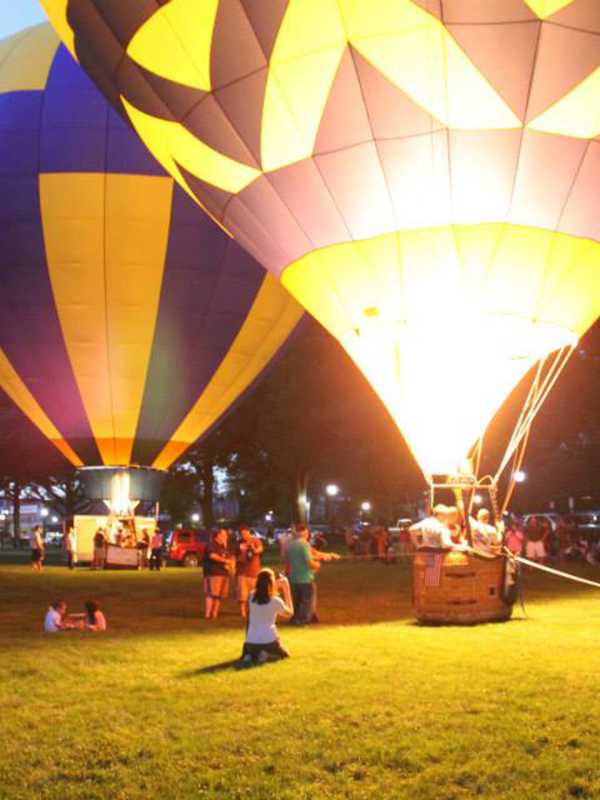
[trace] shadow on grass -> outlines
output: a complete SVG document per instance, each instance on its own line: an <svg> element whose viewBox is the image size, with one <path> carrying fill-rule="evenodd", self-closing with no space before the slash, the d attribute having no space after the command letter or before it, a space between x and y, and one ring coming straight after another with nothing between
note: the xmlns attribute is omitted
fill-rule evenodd
<svg viewBox="0 0 600 800"><path fill-rule="evenodd" d="M279 658L270 659L260 664L256 663L246 664L239 658L231 660L225 661L192 670L189 670L179 673L179 677L186 678L190 678L232 670L237 671L245 671L249 669L262 668L279 663L283 660Z"/></svg>
<svg viewBox="0 0 600 800"><path fill-rule="evenodd" d="M179 673L179 676L185 678L191 678L206 674L211 674L234 669L241 669L241 659L237 658L235 659L221 662L193 670L189 670Z"/></svg>

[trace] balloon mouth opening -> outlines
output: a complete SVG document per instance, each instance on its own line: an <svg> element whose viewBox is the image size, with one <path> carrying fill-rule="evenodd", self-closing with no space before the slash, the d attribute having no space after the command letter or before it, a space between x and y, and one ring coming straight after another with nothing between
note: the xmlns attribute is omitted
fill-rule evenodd
<svg viewBox="0 0 600 800"><path fill-rule="evenodd" d="M432 311L425 305L409 317L394 317L372 307L365 309L360 322L341 339L341 343L365 375L397 424L427 479L434 475L456 475L472 449L512 391L530 370L553 354L572 350L578 338L571 329L536 318L467 308L461 312L451 307Z"/></svg>

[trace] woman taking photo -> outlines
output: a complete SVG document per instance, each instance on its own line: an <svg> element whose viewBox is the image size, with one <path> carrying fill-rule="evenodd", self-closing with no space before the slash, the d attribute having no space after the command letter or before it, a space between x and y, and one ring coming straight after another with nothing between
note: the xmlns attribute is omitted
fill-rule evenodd
<svg viewBox="0 0 600 800"><path fill-rule="evenodd" d="M287 658L290 653L280 644L276 623L277 616L281 614L289 616L293 615L293 607L289 581L283 576L276 580L273 571L269 569L263 569L258 573L255 592L250 596L246 637L242 653L242 660L244 664L261 663L271 659Z"/></svg>

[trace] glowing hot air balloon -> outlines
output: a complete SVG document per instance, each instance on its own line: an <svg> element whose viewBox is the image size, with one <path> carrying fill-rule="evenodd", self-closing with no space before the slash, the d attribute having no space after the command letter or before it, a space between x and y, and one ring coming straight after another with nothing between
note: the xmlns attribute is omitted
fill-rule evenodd
<svg viewBox="0 0 600 800"><path fill-rule="evenodd" d="M125 114L163 166L338 339L361 368L399 425L427 477L456 474L511 390L535 364L541 364L523 414L501 467L524 439L530 421L576 341L600 313L600 199L600 5L585 0L293 0L277 2L172 0L162 4L101 3L88 0L43 0L58 30L103 91ZM466 384L463 377L469 364L475 365L480 378Z"/></svg>
<svg viewBox="0 0 600 800"><path fill-rule="evenodd" d="M159 166L123 120L112 109L62 45L49 24L26 30L0 43L0 275L0 388L71 464L119 467L137 464L164 470L212 427L260 375L294 329L303 313L297 303L240 247L207 218Z"/></svg>

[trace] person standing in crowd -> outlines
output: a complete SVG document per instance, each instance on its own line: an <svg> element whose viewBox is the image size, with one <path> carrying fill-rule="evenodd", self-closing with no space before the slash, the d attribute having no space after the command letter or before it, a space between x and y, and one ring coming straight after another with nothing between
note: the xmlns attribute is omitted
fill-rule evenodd
<svg viewBox="0 0 600 800"><path fill-rule="evenodd" d="M230 574L235 570L235 559L230 556L227 548L228 534L226 529L222 528L212 534L212 540L205 550L204 561L205 620L217 619L219 613L221 601L228 596Z"/></svg>
<svg viewBox="0 0 600 800"><path fill-rule="evenodd" d="M162 564L162 557L163 535L157 528L150 541L150 546L151 552L149 562L149 567L150 571L157 570L155 571L160 571Z"/></svg>
<svg viewBox="0 0 600 800"><path fill-rule="evenodd" d="M356 541L355 533L352 527L349 526L344 529L344 540L349 553L354 554L354 550Z"/></svg>
<svg viewBox="0 0 600 800"><path fill-rule="evenodd" d="M510 520L508 529L505 535L505 544L509 551L514 555L521 555L523 551L524 541L524 533L520 522L514 515Z"/></svg>
<svg viewBox="0 0 600 800"><path fill-rule="evenodd" d="M378 560L382 561L386 561L386 554L388 543L388 532L382 525L378 525L374 530L372 535L375 549L375 555Z"/></svg>
<svg viewBox="0 0 600 800"><path fill-rule="evenodd" d="M104 568L106 553L106 538L104 529L100 526L95 533L93 542L94 546L92 566L92 569L102 569Z"/></svg>
<svg viewBox="0 0 600 800"><path fill-rule="evenodd" d="M261 663L271 659L280 659L289 657L289 652L281 645L276 625L277 616L281 614L290 616L293 612L293 603L288 580L283 576L276 580L273 571L269 569L264 569L259 571L257 578L255 591L250 595L249 612L249 621L242 653L242 660L244 664Z"/></svg>
<svg viewBox="0 0 600 800"><path fill-rule="evenodd" d="M107 625L105 616L95 601L88 601L84 604L85 610L84 624L83 626L85 630L96 632L106 631Z"/></svg>
<svg viewBox="0 0 600 800"><path fill-rule="evenodd" d="M287 571L287 552L289 545L293 539L292 531L288 530L282 533L281 533L278 539L278 543L280 552L280 557L281 563Z"/></svg>
<svg viewBox="0 0 600 800"><path fill-rule="evenodd" d="M535 516L531 516L527 522L525 531L526 537L526 557L530 560L544 564L546 555L545 540L547 532L545 527Z"/></svg>
<svg viewBox="0 0 600 800"><path fill-rule="evenodd" d="M138 551L138 569L142 570L147 568L149 563L150 545L150 537L147 528L143 528L140 539L136 544L136 548Z"/></svg>
<svg viewBox="0 0 600 800"><path fill-rule="evenodd" d="M258 537L254 537L248 526L242 525L240 529L240 540L236 549L237 573L237 597L242 618L246 619L248 615L248 602L249 596L255 589L257 577L261 569L261 555L264 550L263 543Z"/></svg>
<svg viewBox="0 0 600 800"><path fill-rule="evenodd" d="M32 569L35 571L41 572L43 567L44 547L43 534L41 525L36 525L29 534L29 538L31 553L31 561Z"/></svg>
<svg viewBox="0 0 600 800"><path fill-rule="evenodd" d="M291 622L295 625L305 625L310 623L314 612L315 573L320 567L319 561L313 558L308 540L309 534L307 527L299 524L294 531L294 537L287 549L287 561L289 572L294 612Z"/></svg>
<svg viewBox="0 0 600 800"><path fill-rule="evenodd" d="M76 536L74 527L70 527L63 539L63 546L66 556L68 569L73 571L76 552Z"/></svg>

